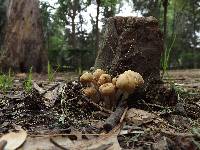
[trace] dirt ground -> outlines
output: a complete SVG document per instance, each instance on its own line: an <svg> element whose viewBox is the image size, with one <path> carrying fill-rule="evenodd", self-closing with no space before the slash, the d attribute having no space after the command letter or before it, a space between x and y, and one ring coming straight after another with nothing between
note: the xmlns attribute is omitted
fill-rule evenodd
<svg viewBox="0 0 200 150"><path fill-rule="evenodd" d="M200 70L198 69L192 69L190 70L172 70L168 72L168 76L167 74L164 79L167 81L169 81L170 78L171 80L172 81L173 81L183 87L187 89L188 90L192 89L197 92L199 91L200 87Z"/></svg>
<svg viewBox="0 0 200 150"><path fill-rule="evenodd" d="M54 82L50 82L47 80L47 76L35 74L33 76L34 82L47 92L55 88L57 84L64 82L66 85L63 89L64 99L59 97L58 99L52 102L47 101L47 104L38 91L27 94L23 89L24 85L23 84L28 75L22 74L17 74L14 81L14 86L10 91L4 92L0 92L0 134L2 135L13 129L15 125L19 125L28 132L29 135L52 134L68 134L72 132L74 128L83 133L100 133L98 122L102 122L109 116L107 115L103 116L102 114L94 116L94 112L98 112L97 108L93 108L90 104L84 102L85 100L80 91L82 87L78 82L73 82L79 78L75 73L57 73ZM183 149L197 149L197 146L192 141L195 139L190 135L193 129L200 128L200 70L196 69L197 70L173 70L168 72L164 78L164 82L174 88L178 95L178 104L173 107L167 107L145 103L146 102L138 103L140 106L139 108L149 113L151 119L148 121L141 121L143 122L136 127L132 121L127 121L122 130L123 131L127 130L132 131L125 134L119 134L118 139L120 146L126 149L156 149L155 145L161 144L162 147L167 145L173 149L180 149L184 147ZM160 116L152 119L152 114ZM67 112L63 112L63 106ZM197 137L196 141L198 141L200 137ZM83 106L88 108L84 110ZM70 116L66 116L67 113Z"/></svg>

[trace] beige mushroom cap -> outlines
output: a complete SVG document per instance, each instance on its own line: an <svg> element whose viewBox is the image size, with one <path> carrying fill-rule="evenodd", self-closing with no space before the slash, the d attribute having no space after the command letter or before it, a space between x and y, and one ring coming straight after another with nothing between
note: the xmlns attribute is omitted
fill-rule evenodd
<svg viewBox="0 0 200 150"><path fill-rule="evenodd" d="M93 75L91 73L87 72L85 72L80 78L80 82L85 83L94 81L93 80Z"/></svg>
<svg viewBox="0 0 200 150"><path fill-rule="evenodd" d="M141 86L144 82L143 78L142 77L139 73L129 70L127 71L125 71L122 75L121 73L117 79L116 83L116 87L122 90L123 91L127 91L125 92L132 93L135 89L136 87Z"/></svg>
<svg viewBox="0 0 200 150"><path fill-rule="evenodd" d="M108 74L102 74L99 78L98 83L99 85L103 85L103 84L111 82L111 76Z"/></svg>
<svg viewBox="0 0 200 150"><path fill-rule="evenodd" d="M117 77L114 77L112 80L113 85L116 85Z"/></svg>
<svg viewBox="0 0 200 150"><path fill-rule="evenodd" d="M83 88L83 93L88 97L90 97L94 96L97 92L97 90L93 87L88 87L84 89Z"/></svg>
<svg viewBox="0 0 200 150"><path fill-rule="evenodd" d="M93 74L95 80L98 81L101 75L106 73L104 72L106 71L104 71L101 69L96 69L94 73Z"/></svg>
<svg viewBox="0 0 200 150"><path fill-rule="evenodd" d="M102 85L99 87L99 89L100 93L105 96L113 95L115 92L115 85L114 85L111 83L106 83Z"/></svg>
<svg viewBox="0 0 200 150"><path fill-rule="evenodd" d="M128 72L132 73L135 77L137 82L137 85L136 86L138 87L144 84L144 82L143 77L137 72L133 72L135 71L128 70ZM132 72L130 72L130 71L131 71Z"/></svg>

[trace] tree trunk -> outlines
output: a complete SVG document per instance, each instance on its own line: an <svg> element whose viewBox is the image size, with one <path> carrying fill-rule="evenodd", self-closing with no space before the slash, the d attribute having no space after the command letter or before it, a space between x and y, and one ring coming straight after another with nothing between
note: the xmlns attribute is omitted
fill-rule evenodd
<svg viewBox="0 0 200 150"><path fill-rule="evenodd" d="M39 72L45 71L47 64L47 53L44 47L44 37L42 29L42 25L39 6L39 0L22 0L18 1L14 0L9 0L9 6L7 10L7 20L5 32L4 45L5 55L0 61L0 66L3 70L7 70L10 68L16 71L24 72L28 72L32 66L33 71Z"/></svg>
<svg viewBox="0 0 200 150"><path fill-rule="evenodd" d="M6 12L9 2L8 0L3 1L1 0L0 1L0 53L1 51L3 42L5 33L4 32L6 31L4 31L6 20L7 17Z"/></svg>
<svg viewBox="0 0 200 150"><path fill-rule="evenodd" d="M168 4L168 0L163 0L164 16L163 21L164 35L163 39L164 37L164 42L166 45L167 33L167 18Z"/></svg>
<svg viewBox="0 0 200 150"><path fill-rule="evenodd" d="M73 13L72 20L72 48L75 49L76 47L76 39L75 26L75 17Z"/></svg>
<svg viewBox="0 0 200 150"><path fill-rule="evenodd" d="M74 49L77 48L76 37L76 27L75 20L77 9L77 5L78 5L76 0L73 0L72 3L72 13L70 17L71 17L72 21L72 40L71 38L72 42L71 40L72 44L72 48Z"/></svg>
<svg viewBox="0 0 200 150"><path fill-rule="evenodd" d="M153 17L113 17L109 18L105 27L105 32L98 55L96 59L95 65L95 69L99 68L105 70L114 77L128 70L132 70L140 73L143 77L145 82L144 86L138 94L144 96L140 99L144 99L153 102L161 100L160 103L167 103L170 105L176 103L176 96L168 101L168 97L165 96L165 93L168 93L168 96L174 95L173 91L163 88L163 84L160 77L160 62L161 54L163 51L163 37L161 32L159 28L158 21ZM158 96L159 100L156 99Z"/></svg>
<svg viewBox="0 0 200 150"><path fill-rule="evenodd" d="M192 22L193 26L193 32L192 35L193 33L192 39L193 49L192 52L193 50L193 54L194 58L196 54L197 41L196 30L196 17L195 6L195 2L193 1L191 1L192 5L192 12L193 18ZM197 68L197 64L196 59L194 59L193 62L193 68Z"/></svg>
<svg viewBox="0 0 200 150"><path fill-rule="evenodd" d="M96 46L95 53L95 57L96 55L96 54L99 49L99 17L100 9L99 11L100 7L100 0L96 0L97 5L97 9L96 14L97 12L96 19L96 42L95 46L96 44L95 48Z"/></svg>
<svg viewBox="0 0 200 150"><path fill-rule="evenodd" d="M172 28L172 33L171 37L174 37L175 33L175 26L176 22L175 24L176 20L176 2L175 0L173 7L173 15Z"/></svg>

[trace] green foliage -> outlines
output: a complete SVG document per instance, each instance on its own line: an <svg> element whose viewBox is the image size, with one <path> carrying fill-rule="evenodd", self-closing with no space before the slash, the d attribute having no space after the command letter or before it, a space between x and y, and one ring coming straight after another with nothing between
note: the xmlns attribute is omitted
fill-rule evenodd
<svg viewBox="0 0 200 150"><path fill-rule="evenodd" d="M104 6L111 6L109 7L114 6L117 4L118 0L101 0L101 5Z"/></svg>
<svg viewBox="0 0 200 150"><path fill-rule="evenodd" d="M32 91L33 85L32 78L33 80L32 71L32 66L29 71L28 77L25 81L24 84L24 88L27 93L30 93Z"/></svg>
<svg viewBox="0 0 200 150"><path fill-rule="evenodd" d="M42 22L43 26L44 36L46 40L47 42L49 37L50 32L51 20L50 21L51 17L51 11L53 7L47 2L40 2L40 10L42 18Z"/></svg>
<svg viewBox="0 0 200 150"><path fill-rule="evenodd" d="M172 42L172 43L169 48L166 48L163 55L161 60L161 64L163 72L163 75L161 76L165 76L164 75L168 69L169 67L169 63L170 55L171 51L176 39L176 34Z"/></svg>
<svg viewBox="0 0 200 150"><path fill-rule="evenodd" d="M94 47L96 46L96 16L91 15L92 31L89 33L82 27L87 25L82 12L95 1L89 0L58 0L56 6L52 6L47 2L42 2L40 6L42 14L46 47L48 50L48 56L52 66L59 64L62 66L66 65L78 71L79 68L88 69L93 65L96 56ZM200 10L198 1L174 0L168 0L167 23L167 35L165 39L166 46L168 45L162 57L161 66L164 74L169 68L189 68L200 67L198 62L200 51L199 45L200 45L198 34L200 31ZM163 0L127 0L123 1L115 0L95 0L96 4L99 4L100 8L100 13L103 18L99 17L99 22L105 18L113 16L121 10L121 6L123 6L124 2L132 2L133 10L145 16L154 16L158 19L161 30L163 30ZM115 6L118 4L119 8ZM85 51L86 48L89 51ZM75 28L75 30L71 31Z"/></svg>
<svg viewBox="0 0 200 150"><path fill-rule="evenodd" d="M193 134L197 136L196 137L200 138L200 128L193 128L192 131ZM198 148L199 150L200 148L200 143L193 138L194 145L195 144Z"/></svg>
<svg viewBox="0 0 200 150"><path fill-rule="evenodd" d="M56 71L53 71L53 67L52 69L50 62L48 61L47 71L48 75L48 81L51 82L53 81L56 73L59 68L59 66L58 66Z"/></svg>
<svg viewBox="0 0 200 150"><path fill-rule="evenodd" d="M184 69L187 68L192 68L194 67L194 63L193 62L200 62L199 61L200 59L200 53L196 52L195 53L191 52L182 52L180 55L179 62L179 66ZM200 66L200 64L198 63L197 64L197 66L195 67L199 68Z"/></svg>
<svg viewBox="0 0 200 150"><path fill-rule="evenodd" d="M11 71L9 68L9 71L7 75L5 74L1 74L0 77L0 90L2 90L4 92L8 91L9 90L10 90L13 85L13 77L11 75Z"/></svg>
<svg viewBox="0 0 200 150"><path fill-rule="evenodd" d="M199 24L200 16L200 11L198 2L196 1L190 0L192 1L178 0L176 1L174 0L172 4L173 6L174 4L174 13L173 22L171 30L176 34L177 34L177 39L175 44L173 48L173 51L171 55L172 56L171 60L171 64L172 64L174 68L198 68L199 66L199 55L200 53L198 44L199 45L200 44L198 38L197 34L200 30L200 22Z"/></svg>
<svg viewBox="0 0 200 150"><path fill-rule="evenodd" d="M49 39L49 46L48 53L49 61L54 64L57 64L57 59L59 56L59 54L64 47L65 43L63 37L58 35L52 35Z"/></svg>
<svg viewBox="0 0 200 150"><path fill-rule="evenodd" d="M135 10L139 11L145 16L153 16L157 18L157 19L161 19L160 18L162 14L161 11L162 11L161 7L162 5L162 1L160 0L132 0L134 5Z"/></svg>
<svg viewBox="0 0 200 150"><path fill-rule="evenodd" d="M81 75L83 70L81 66L79 66L77 70L77 74L80 75Z"/></svg>
<svg viewBox="0 0 200 150"><path fill-rule="evenodd" d="M175 81L171 80L169 81L170 87L170 88L174 90L178 96L178 102L180 99L179 95L180 96L181 94L181 96L190 94L184 87L179 84L173 82Z"/></svg>
<svg viewBox="0 0 200 150"><path fill-rule="evenodd" d="M76 0L58 0L59 7L58 7L57 11L59 19L65 24L63 25L68 25L70 24L70 20L69 22L68 17L74 17L73 15L77 16L76 15L81 11L81 3L83 3L83 1L81 0L82 1ZM76 14L73 14L74 13Z"/></svg>

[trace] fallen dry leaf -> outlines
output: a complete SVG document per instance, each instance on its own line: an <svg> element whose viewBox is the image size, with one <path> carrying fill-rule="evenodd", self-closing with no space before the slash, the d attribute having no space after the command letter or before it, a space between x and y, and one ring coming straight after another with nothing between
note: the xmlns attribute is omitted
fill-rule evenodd
<svg viewBox="0 0 200 150"><path fill-rule="evenodd" d="M51 142L50 143L51 139L50 141L50 136L28 136L25 143L23 145L20 149L21 150L58 150L59 148ZM52 137L54 141L63 147L67 147L73 145L74 145L73 141L72 141L67 137L69 136L61 135L54 135L54 137Z"/></svg>
<svg viewBox="0 0 200 150"><path fill-rule="evenodd" d="M39 87L37 83L33 82L33 88L37 90L39 93L39 94L43 94L45 91L43 88Z"/></svg>
<svg viewBox="0 0 200 150"><path fill-rule="evenodd" d="M117 136L119 133L123 125L123 123L119 123L113 130L107 134L96 134L92 139L88 140L87 140L83 138L78 138L73 140L69 138L71 134L66 134L60 135L62 134L56 135L57 134L51 135L30 135L26 139L24 135L24 139L21 143L22 144L24 140L25 142L19 149L20 150L33 150L37 149L48 150L67 149L66 150L70 149L71 150L121 150L121 148L118 142ZM76 132L73 133L80 134L82 133ZM18 135L19 138L23 135ZM92 136L89 133L88 136ZM15 135L11 137L16 137L16 135ZM21 137L19 140L22 139ZM9 150L11 149L10 147Z"/></svg>
<svg viewBox="0 0 200 150"><path fill-rule="evenodd" d="M27 137L26 141L20 149L21 150L33 150L37 149L48 150L64 149L69 150L67 149L74 150L119 150L121 149L119 144L117 138L118 133L114 133L107 135L108 134L103 135L99 135L99 137L91 139L92 140L71 140L69 137L69 135L63 135L43 136L31 136Z"/></svg>
<svg viewBox="0 0 200 150"><path fill-rule="evenodd" d="M25 79L27 77L26 73L17 73L15 76L20 79Z"/></svg>
<svg viewBox="0 0 200 150"><path fill-rule="evenodd" d="M43 97L45 98L44 101L46 106L48 107L52 107L53 106L55 102L58 98L62 91L65 84L64 83L60 83L59 85L52 90L46 92Z"/></svg>
<svg viewBox="0 0 200 150"><path fill-rule="evenodd" d="M102 149L109 150L121 150L121 148L118 142L118 141L117 137L120 131L123 124L121 123L119 124L111 131L107 134L101 135L97 138L92 139L94 140L84 141L79 144L75 145L69 149L78 150L98 150Z"/></svg>
<svg viewBox="0 0 200 150"><path fill-rule="evenodd" d="M126 114L125 120L132 123L136 125L139 125L150 122L155 118L156 118L156 115L151 113L149 113L146 111L138 109L132 108L128 110Z"/></svg>
<svg viewBox="0 0 200 150"><path fill-rule="evenodd" d="M0 138L0 142L2 141L6 141L7 143L4 148L4 150L13 150L18 148L25 142L27 135L26 131L22 129L21 129L17 132L11 132L4 135Z"/></svg>

